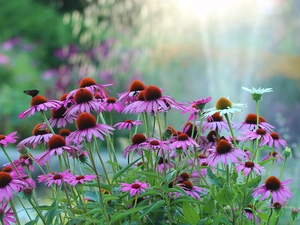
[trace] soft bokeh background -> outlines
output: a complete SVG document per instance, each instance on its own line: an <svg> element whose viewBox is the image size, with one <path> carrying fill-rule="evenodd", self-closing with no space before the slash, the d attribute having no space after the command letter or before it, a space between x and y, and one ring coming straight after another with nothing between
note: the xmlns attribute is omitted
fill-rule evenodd
<svg viewBox="0 0 300 225"><path fill-rule="evenodd" d="M294 178L293 187L297 188L300 184L298 160L300 124L298 117L300 106L300 0L208 0L71 0L0 0L0 133L7 134L17 129L20 139L30 136L33 125L41 121L41 117L35 116L21 121L17 119L18 114L29 107L30 98L22 92L27 89L37 89L49 99L57 99L64 93L76 88L79 80L87 76L93 77L100 83L113 83L112 92L115 98L117 93L126 91L132 79L141 79L146 85L153 84L165 89L164 94L172 96L179 101L184 102L213 96L211 107L219 97L228 96L233 102L248 103L248 108L241 113L234 116L234 121L240 121L249 113L256 112L249 93L242 91L241 86L250 87L271 87L275 92L264 95L261 107L261 113L267 121L275 126L278 133L288 142L294 153L294 157L289 165L285 176ZM179 129L188 118L177 114L173 126ZM298 202L294 199L291 204Z"/></svg>

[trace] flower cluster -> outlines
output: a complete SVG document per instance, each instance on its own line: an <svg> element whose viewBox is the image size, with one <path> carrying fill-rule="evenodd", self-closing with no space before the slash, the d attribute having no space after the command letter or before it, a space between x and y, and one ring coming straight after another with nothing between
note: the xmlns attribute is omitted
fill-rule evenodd
<svg viewBox="0 0 300 225"><path fill-rule="evenodd" d="M247 224L269 223L272 216L272 208L267 205L286 205L293 194L287 184L292 180L280 181L284 167L279 174L268 175L266 165L274 166L282 160L285 164L290 154L280 153L288 144L276 133L275 128L256 112L248 114L243 122L231 122L232 116L247 105L233 102L227 98L221 96L214 107L206 109L212 98L208 97L185 103L177 102L174 98L163 94L163 89L153 85L148 86L139 80L132 81L128 91L119 93L117 97L110 97L109 84L97 84L95 80L89 77L81 80L78 88L66 93L57 100L49 100L38 94L32 96L30 107L19 115L20 119L40 113L44 121L34 126L32 136L18 142L19 159L11 159L5 147L16 142L16 132L6 135L0 135L0 144L9 161L0 172L0 218L5 225L18 221L18 215L8 207L14 195L24 196L36 211L39 218L43 224L60 220L61 224L74 223L107 224L128 224L134 221L139 224L178 223L186 222L196 225L201 218L205 218L206 223ZM36 192L36 181L51 189L48 198L54 200L50 208L40 206ZM168 121L167 114L171 110L190 115L180 129L175 129ZM257 105L264 93L272 91L272 89L244 89L252 92L253 99ZM117 133L122 130L129 132L129 142L122 142ZM37 171L40 173L35 181L30 174ZM51 111L51 117L47 116L47 110ZM107 153L107 163L103 158ZM121 145L121 150L115 147ZM38 149L43 149L37 155Z"/></svg>

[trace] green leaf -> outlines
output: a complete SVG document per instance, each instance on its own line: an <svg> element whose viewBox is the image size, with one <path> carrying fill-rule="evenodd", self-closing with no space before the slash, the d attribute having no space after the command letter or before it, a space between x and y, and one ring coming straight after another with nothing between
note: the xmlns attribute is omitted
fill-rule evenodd
<svg viewBox="0 0 300 225"><path fill-rule="evenodd" d="M117 179L119 177L124 173L125 173L125 171L129 169L131 167L137 162L141 159L141 157L137 159L132 162L125 167L123 168L114 175L113 180L113 181Z"/></svg>
<svg viewBox="0 0 300 225"><path fill-rule="evenodd" d="M121 212L117 213L112 217L110 222L113 223L128 216L141 211L149 207L148 205L146 206L134 208L132 208L124 212Z"/></svg>
<svg viewBox="0 0 300 225"><path fill-rule="evenodd" d="M258 186L261 181L261 176L258 176L254 178L249 181L248 180L247 187L248 188L253 188ZM244 190L245 190L245 186L246 184L243 184L241 189Z"/></svg>
<svg viewBox="0 0 300 225"><path fill-rule="evenodd" d="M48 224L52 224L52 221L53 223L55 216L56 218L56 215L60 214L60 209L58 212L57 208L58 210L58 205L59 203L57 197L52 204L51 203L50 210L46 213L45 218L46 216L46 223Z"/></svg>
<svg viewBox="0 0 300 225"><path fill-rule="evenodd" d="M235 195L234 191L227 185L225 185L224 188L223 188L217 193L216 197L216 201L221 204L223 205L227 205L231 203L235 196Z"/></svg>
<svg viewBox="0 0 300 225"><path fill-rule="evenodd" d="M36 225L39 219L39 215L38 217L37 215L35 219L31 221L26 223L25 225Z"/></svg>
<svg viewBox="0 0 300 225"><path fill-rule="evenodd" d="M224 184L224 178L220 177L218 177L214 174L213 173L211 169L212 168L207 168L207 174L211 182L217 186L222 188Z"/></svg>
<svg viewBox="0 0 300 225"><path fill-rule="evenodd" d="M161 206L165 205L165 201L163 200L161 200L152 205L140 215L140 219L151 212L158 208L163 207Z"/></svg>
<svg viewBox="0 0 300 225"><path fill-rule="evenodd" d="M183 209L183 213L186 220L192 225L197 225L197 224L200 219L199 213L198 213L192 205L186 202L184 202L182 207Z"/></svg>
<svg viewBox="0 0 300 225"><path fill-rule="evenodd" d="M264 212L258 212L258 216L262 221L267 222L268 220L268 214Z"/></svg>

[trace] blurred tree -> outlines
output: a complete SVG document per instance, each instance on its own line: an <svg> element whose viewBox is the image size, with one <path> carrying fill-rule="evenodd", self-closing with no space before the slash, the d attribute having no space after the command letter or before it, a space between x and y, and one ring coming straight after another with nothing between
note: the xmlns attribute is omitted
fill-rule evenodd
<svg viewBox="0 0 300 225"><path fill-rule="evenodd" d="M37 1L29 0L14 0L8 1L4 0L0 0L0 28L1 32L0 36L0 40L4 41L13 37L21 37L24 39L34 43L39 43L40 52L39 59L47 63L47 67L49 65L58 63L53 56L53 51L57 48L74 41L74 39L71 34L71 29L69 25L63 24L63 15L57 11L55 7L39 3Z"/></svg>

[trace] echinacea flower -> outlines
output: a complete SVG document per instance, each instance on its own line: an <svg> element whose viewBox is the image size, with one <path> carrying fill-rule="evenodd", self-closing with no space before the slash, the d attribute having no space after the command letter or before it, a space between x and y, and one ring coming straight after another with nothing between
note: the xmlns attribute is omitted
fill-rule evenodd
<svg viewBox="0 0 300 225"><path fill-rule="evenodd" d="M250 131L250 130L243 132L244 135L242 139L245 141L260 140L259 147L261 147L269 143L271 143L270 142L272 138L270 134L265 130L260 128L259 128L255 131Z"/></svg>
<svg viewBox="0 0 300 225"><path fill-rule="evenodd" d="M43 124L37 124L34 128L32 132L33 136L27 138L18 143L17 147L19 151L23 149L25 147L29 147L31 144L34 149L38 144L42 143L45 145L49 140L52 137L53 133L52 135L46 127L45 129Z"/></svg>
<svg viewBox="0 0 300 225"><path fill-rule="evenodd" d="M163 96L162 94L162 90L159 88L153 85L149 85L144 91L139 93L139 94L143 93L144 100L138 100L130 104L124 108L123 112L126 113L140 113L144 112L151 113L155 115L156 115L157 112L165 112L171 109L172 108L178 109L182 109L183 108L181 104L177 102L172 98L168 96Z"/></svg>
<svg viewBox="0 0 300 225"><path fill-rule="evenodd" d="M8 202L1 202L0 213L0 221L3 221L3 225L9 225L13 223L16 223L16 221L14 217L14 214L12 210L12 207L7 208L8 204Z"/></svg>
<svg viewBox="0 0 300 225"><path fill-rule="evenodd" d="M220 114L220 116L232 114L236 112L240 112L242 111L241 109L242 107L246 107L246 104L237 103L233 103L228 99L230 98L221 97L216 103L215 107L208 109L205 110L205 117L211 116L217 112L221 113Z"/></svg>
<svg viewBox="0 0 300 225"><path fill-rule="evenodd" d="M209 165L213 166L215 167L220 161L224 164L228 166L229 162L237 163L240 161L237 159L243 159L246 157L246 153L240 149L235 147L230 143L226 140L221 139L218 143L217 146L213 147L209 150L211 152L210 153L207 158Z"/></svg>
<svg viewBox="0 0 300 225"><path fill-rule="evenodd" d="M101 102L97 101L94 97L92 93L92 92L87 89L83 88L81 88L77 90L74 96L74 99L75 103L67 109L64 115L66 117L79 114L83 112L85 112L89 113L92 111L98 112L99 113L104 111L105 110L103 106L102 107Z"/></svg>
<svg viewBox="0 0 300 225"><path fill-rule="evenodd" d="M72 115L66 116L64 116L67 110L64 106L60 106L62 107L56 109L52 109L52 118L49 119L49 123L52 128L56 125L57 125L57 128L64 127L66 127L67 123L72 123L76 118L76 117Z"/></svg>
<svg viewBox="0 0 300 225"><path fill-rule="evenodd" d="M238 130L236 131L245 131L249 130L253 131L258 129L260 128L265 130L269 132L273 130L274 128L275 127L268 123L267 123L265 119L261 116L260 115L258 119L256 114L251 113L247 115L244 121L244 122L237 123L233 126ZM257 123L257 118L258 120L258 126Z"/></svg>
<svg viewBox="0 0 300 225"><path fill-rule="evenodd" d="M198 143L193 139L188 136L187 134L183 133L182 133L177 136L177 139L170 144L170 148L171 150L182 149L184 153L185 152L190 148L193 150L193 148L195 148L199 147ZM171 154L172 156L173 158L173 154ZM192 152L194 151L190 151ZM174 151L173 152L174 154Z"/></svg>
<svg viewBox="0 0 300 225"><path fill-rule="evenodd" d="M104 135L112 134L111 130L115 130L111 126L104 124L97 124L96 122L96 118L91 114L84 112L77 117L76 124L78 129L70 134L68 137L68 139L76 144L80 144L84 139L90 142L93 136L102 139L100 140L104 140L103 134Z"/></svg>
<svg viewBox="0 0 300 225"><path fill-rule="evenodd" d="M158 154L162 156L163 155L167 156L167 152L169 149L168 142L166 141L161 141L155 138L151 138L147 139L143 146L144 149L147 149L152 152L153 151L157 152Z"/></svg>
<svg viewBox="0 0 300 225"><path fill-rule="evenodd" d="M48 144L48 149L36 157L36 161L41 164L45 164L44 163L49 161L49 158L53 155L61 155L65 152L69 152L69 156L73 157L77 151L81 151L79 149L73 146L71 146L67 145L65 138L59 135L55 134L49 139Z"/></svg>
<svg viewBox="0 0 300 225"><path fill-rule="evenodd" d="M1 171L0 174L0 202L4 202L3 201L5 198L8 202L13 196L13 192L16 193L18 193L24 185L24 182L17 177L16 174L4 172Z"/></svg>
<svg viewBox="0 0 300 225"><path fill-rule="evenodd" d="M282 158L283 159L284 159L283 155L282 155L279 153L275 151L271 151L261 160L263 161L267 160L271 158L274 158L276 162L280 162Z"/></svg>
<svg viewBox="0 0 300 225"><path fill-rule="evenodd" d="M49 173L45 175L43 174L38 176L38 182L45 182L45 186L46 184L49 188L52 184L55 184L59 186L63 183L61 182L67 182L73 174L69 172L69 169L66 170L62 172L55 172Z"/></svg>
<svg viewBox="0 0 300 225"><path fill-rule="evenodd" d="M131 183L123 183L122 181L121 186L122 186L121 190L122 192L126 192L129 191L131 196L139 195L142 193L140 192L145 192L149 187L149 185L148 184L144 182L139 182L136 178L135 182L130 184Z"/></svg>
<svg viewBox="0 0 300 225"><path fill-rule="evenodd" d="M258 211L254 205L253 207L251 203L247 205L247 208L245 208L245 213L247 218L253 223L254 223L254 218L256 221L255 220L256 224L256 225L260 225L260 221L259 217L254 214L255 210L257 212L259 212L259 209Z"/></svg>
<svg viewBox="0 0 300 225"><path fill-rule="evenodd" d="M252 196L255 198L261 195L260 200L268 199L271 194L272 196L272 201L281 203L281 204L285 202L292 197L292 194L290 190L286 185L287 184L291 182L291 180L287 180L282 182L277 178L275 176L271 176L266 179L265 183L253 189Z"/></svg>
<svg viewBox="0 0 300 225"><path fill-rule="evenodd" d="M146 145L146 139L145 135L139 133L134 135L131 141L132 141L132 144L126 147L123 152L123 158L126 159L128 154L134 151L136 151L140 156L142 153L142 148L143 150L145 143Z"/></svg>
<svg viewBox="0 0 300 225"><path fill-rule="evenodd" d="M70 176L70 177L66 179L66 182L73 186L77 185L78 183L83 184L86 182L84 181L91 181L95 179L96 179L97 176L95 175L78 175L74 176Z"/></svg>
<svg viewBox="0 0 300 225"><path fill-rule="evenodd" d="M33 96L30 105L32 106L28 109L19 114L18 118L20 119L24 119L28 114L28 117L32 116L35 112L46 111L50 108L50 109L57 108L61 106L61 102L57 100L47 100L44 96L39 95Z"/></svg>
<svg viewBox="0 0 300 225"><path fill-rule="evenodd" d="M130 84L129 91L127 92L119 93L118 96L119 97L119 101L123 103L124 104L128 104L133 102L137 100L137 97L140 91L142 91L146 89L146 85L144 84L139 80L135 80Z"/></svg>
<svg viewBox="0 0 300 225"><path fill-rule="evenodd" d="M206 119L206 121L203 121L202 132L205 132L207 130L212 131L210 130L215 130L219 133L222 132L222 129L226 129L224 130L229 131L229 127L227 123L228 122L225 122L222 116L221 117L219 112L217 112L212 115L213 116L208 116Z"/></svg>
<svg viewBox="0 0 300 225"><path fill-rule="evenodd" d="M278 150L279 150L280 146L281 145L284 149L287 145L286 141L281 138L278 133L274 132L272 132L270 133L271 139L269 143L269 146L272 147L273 147Z"/></svg>
<svg viewBox="0 0 300 225"><path fill-rule="evenodd" d="M251 171L253 171L259 176L260 176L262 171L264 171L264 168L258 164L256 164L250 161L245 161L247 162L240 162L238 166L236 166L236 171L238 174L241 170L242 171L244 172L244 176L248 176Z"/></svg>
<svg viewBox="0 0 300 225"><path fill-rule="evenodd" d="M82 88L86 89L93 94L96 92L98 92L96 93L102 97L100 98L105 98L107 95L105 90L109 91L108 86L111 86L111 84L97 84L95 80L93 78L87 77L81 80L79 84L79 88L71 91L71 93L70 91L66 97L66 101L70 100L69 99L74 97L75 94L76 96L77 91L81 90Z"/></svg>
<svg viewBox="0 0 300 225"><path fill-rule="evenodd" d="M182 110L181 114L187 113L189 112L190 114L188 118L189 122L191 120L197 119L199 115L200 111L201 113L207 103L210 102L210 101L212 97L210 97L203 99L199 99L195 101L190 102L189 101L188 106L184 107L183 112Z"/></svg>
<svg viewBox="0 0 300 225"><path fill-rule="evenodd" d="M23 155L21 154L18 160L14 160L13 163L17 168L21 166L21 167L25 167L29 169L31 171L33 171L34 170L33 161L35 157L33 157L33 155L29 153L25 154L27 155ZM28 156L29 154L30 156L30 157Z"/></svg>
<svg viewBox="0 0 300 225"><path fill-rule="evenodd" d="M173 163L168 161L169 160L162 158L164 157L160 157L157 163L157 171L160 172L167 171L170 169L168 168L173 168L174 166L174 164Z"/></svg>
<svg viewBox="0 0 300 225"><path fill-rule="evenodd" d="M125 120L124 122L120 122L115 124L113 127L118 127L118 130L125 129L131 130L133 126L143 125L141 124L143 123L139 120Z"/></svg>
<svg viewBox="0 0 300 225"><path fill-rule="evenodd" d="M186 193L186 194L191 196L192 197L200 200L200 194L204 194L205 193L204 190L206 189L198 187L194 185L193 184L192 182L187 180L188 181L184 181L181 183L177 184L177 186L181 187ZM181 196L183 194L179 193L176 193L177 196Z"/></svg>
<svg viewBox="0 0 300 225"><path fill-rule="evenodd" d="M247 87L242 87L242 89L252 94L252 97L254 101L259 101L261 98L263 94L268 93L273 91L272 88L262 88L260 87L257 89L253 87L251 88L253 89L245 88Z"/></svg>
<svg viewBox="0 0 300 225"><path fill-rule="evenodd" d="M111 97L107 97L109 98L105 98L103 102L101 103L104 109L109 112L113 112L111 111L114 110L118 112L119 113L121 113L124 108L123 104L117 100L118 99Z"/></svg>
<svg viewBox="0 0 300 225"><path fill-rule="evenodd" d="M16 132L17 131L13 132L7 135L0 134L0 145L2 145L6 147L8 146L8 143L15 143L17 138L19 137L14 134L18 133Z"/></svg>

